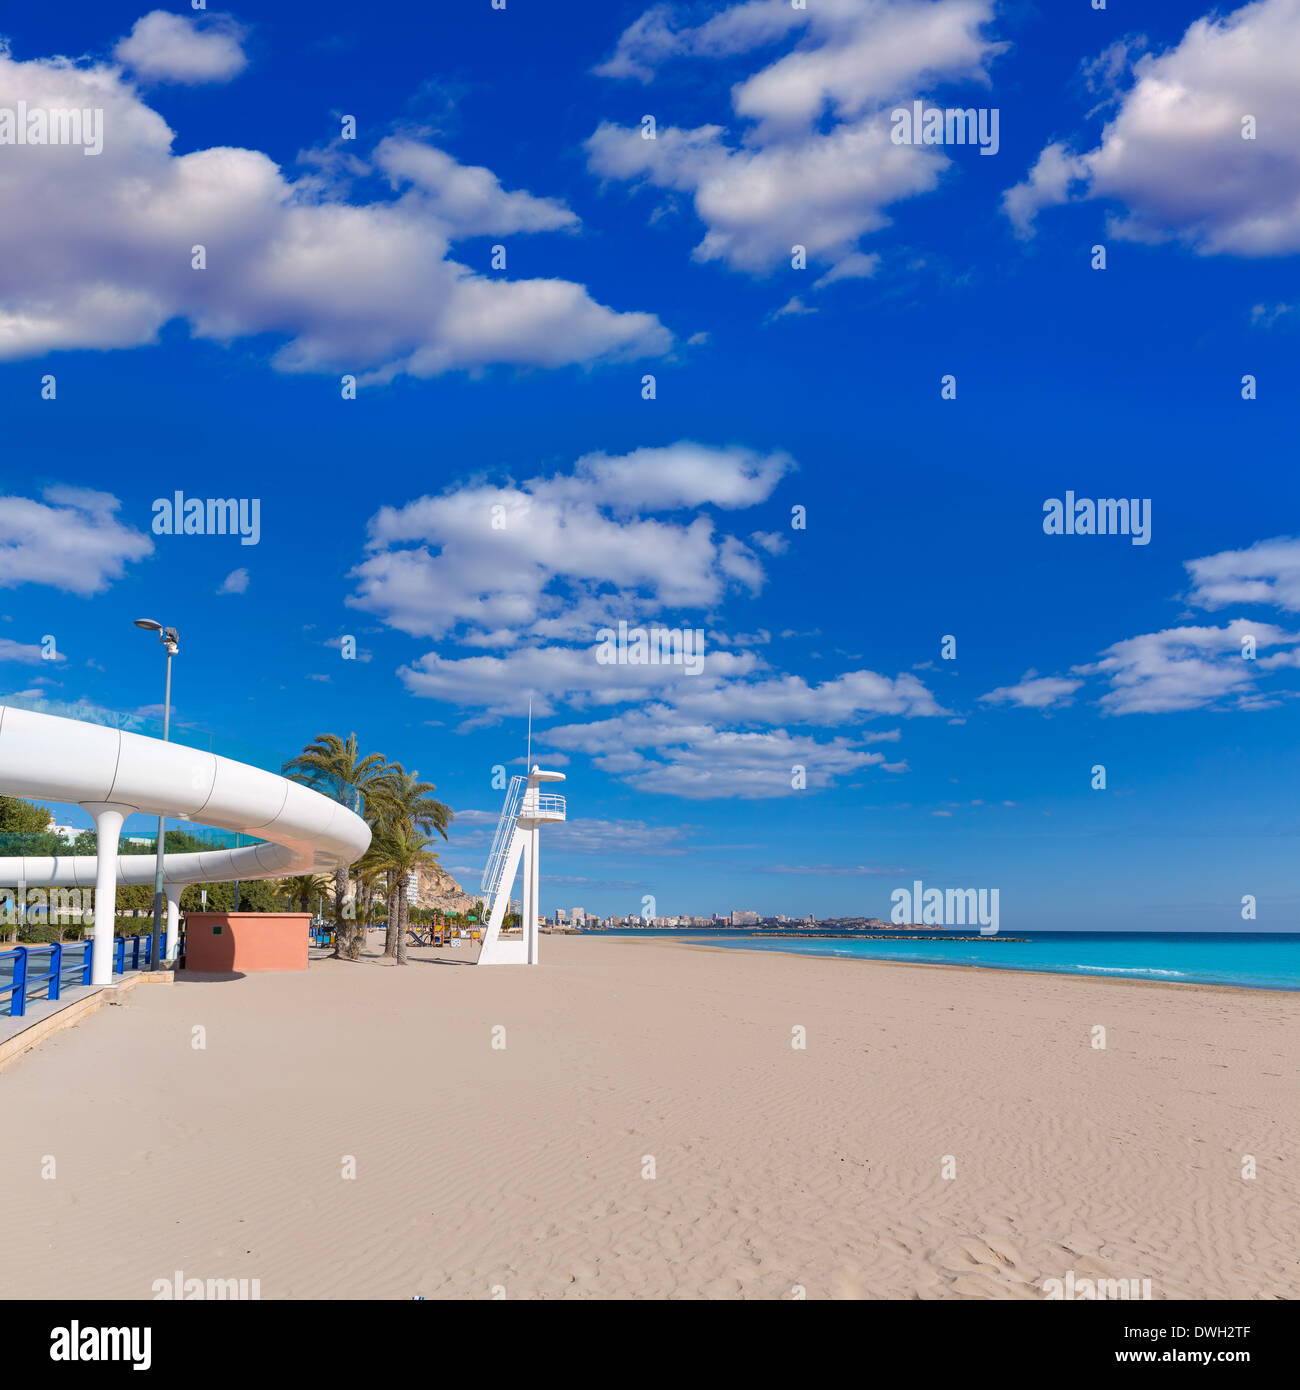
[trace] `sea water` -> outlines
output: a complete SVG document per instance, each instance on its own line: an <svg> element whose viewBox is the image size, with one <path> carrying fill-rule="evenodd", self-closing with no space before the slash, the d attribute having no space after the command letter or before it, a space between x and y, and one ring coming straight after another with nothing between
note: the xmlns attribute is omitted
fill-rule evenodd
<svg viewBox="0 0 1300 1390"><path fill-rule="evenodd" d="M730 948L846 958L977 966L988 968L1225 985L1264 989L1300 990L1300 933L1246 933L1012 932L979 940L922 940L915 937L819 938L793 934L757 937L743 934L668 930L653 935ZM646 932L629 929L619 935L640 936Z"/></svg>

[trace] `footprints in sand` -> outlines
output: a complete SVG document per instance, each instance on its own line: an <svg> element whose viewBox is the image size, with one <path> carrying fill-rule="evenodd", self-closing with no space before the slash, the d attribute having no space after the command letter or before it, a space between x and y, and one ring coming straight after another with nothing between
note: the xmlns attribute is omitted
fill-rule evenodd
<svg viewBox="0 0 1300 1390"><path fill-rule="evenodd" d="M1008 1239L985 1236L966 1236L948 1245L930 1257L941 1276L937 1286L930 1291L922 1291L921 1297L958 1296L973 1298L1006 1298L1035 1299L1042 1296L1037 1282L1023 1269L1021 1254Z"/></svg>

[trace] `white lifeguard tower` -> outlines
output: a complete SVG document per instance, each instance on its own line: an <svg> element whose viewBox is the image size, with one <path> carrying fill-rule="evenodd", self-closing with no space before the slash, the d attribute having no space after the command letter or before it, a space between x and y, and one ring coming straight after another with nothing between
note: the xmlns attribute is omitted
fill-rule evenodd
<svg viewBox="0 0 1300 1390"><path fill-rule="evenodd" d="M512 777L481 884L488 906L488 921L477 965L538 964L538 911L540 874L539 835L541 824L565 821L566 813L565 797L541 792L541 784L565 781L564 774L540 769L535 764L526 776ZM522 861L522 939L502 939L500 934L515 876Z"/></svg>

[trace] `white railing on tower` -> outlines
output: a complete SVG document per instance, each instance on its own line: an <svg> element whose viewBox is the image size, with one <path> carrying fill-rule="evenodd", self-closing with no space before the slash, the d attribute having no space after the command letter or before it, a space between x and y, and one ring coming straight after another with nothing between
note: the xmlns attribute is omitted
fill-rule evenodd
<svg viewBox="0 0 1300 1390"><path fill-rule="evenodd" d="M500 882L506 860L515 823L524 794L526 780L525 776L514 776L511 780L481 882L481 891L487 896L489 911Z"/></svg>

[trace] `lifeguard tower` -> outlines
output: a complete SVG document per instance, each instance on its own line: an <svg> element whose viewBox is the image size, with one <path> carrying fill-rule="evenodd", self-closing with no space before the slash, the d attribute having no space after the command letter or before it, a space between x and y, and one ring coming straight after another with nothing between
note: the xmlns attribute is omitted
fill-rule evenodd
<svg viewBox="0 0 1300 1390"><path fill-rule="evenodd" d="M567 818L565 797L540 791L542 784L565 781L563 773L542 770L535 764L527 775L512 777L481 883L490 910L477 964L481 965L538 964L539 842L540 827L546 823L562 822ZM502 939L500 934L515 877L522 861L522 939Z"/></svg>

